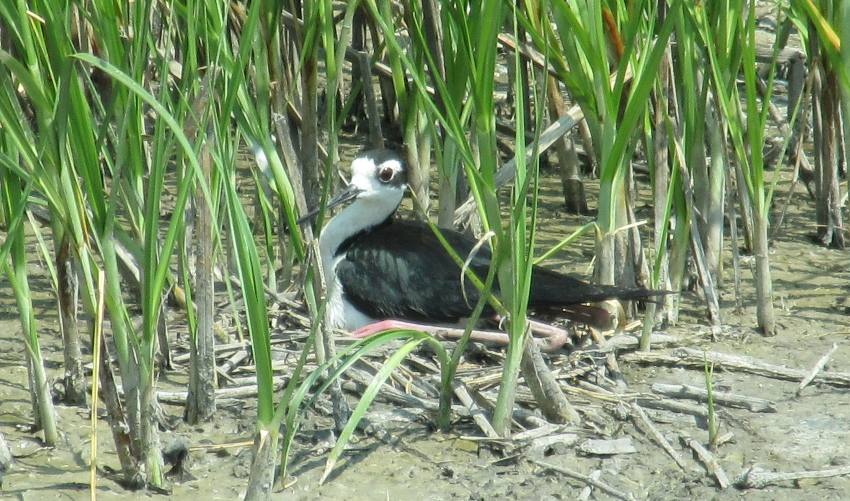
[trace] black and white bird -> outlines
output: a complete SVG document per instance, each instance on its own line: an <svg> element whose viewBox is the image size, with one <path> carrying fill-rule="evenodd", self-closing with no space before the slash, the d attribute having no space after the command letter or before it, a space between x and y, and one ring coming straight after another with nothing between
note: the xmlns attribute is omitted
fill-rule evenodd
<svg viewBox="0 0 850 501"><path fill-rule="evenodd" d="M351 181L347 188L328 203L328 207L351 203L329 221L320 236L320 249L328 293L328 320L331 328L355 331L375 322L391 319L432 324L453 324L469 316L479 297L479 293L469 280L461 282L461 272L427 224L393 218L407 189L407 174L404 163L396 153L388 150L376 150L359 154L351 163ZM602 309L584 305L610 299L645 299L664 293L645 289L595 285L536 266L533 270L529 305L535 309L558 309L573 319L587 321ZM477 242L458 232L442 229L442 234L458 255L465 258L473 251ZM471 260L470 267L480 278L486 276L491 256L489 248L482 247Z"/></svg>

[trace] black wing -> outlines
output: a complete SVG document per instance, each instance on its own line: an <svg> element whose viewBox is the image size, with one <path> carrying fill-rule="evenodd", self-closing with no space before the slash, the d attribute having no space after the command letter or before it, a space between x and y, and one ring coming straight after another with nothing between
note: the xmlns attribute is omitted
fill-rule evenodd
<svg viewBox="0 0 850 501"><path fill-rule="evenodd" d="M346 298L364 313L374 318L392 318L436 322L453 322L470 315L479 298L479 293L469 280L464 280L465 298L461 291L460 269L427 226L416 222L392 221L354 237L342 247L343 259L338 263L336 271ZM568 307L561 314L578 322L596 324L600 309L578 305L612 299L635 300L650 298L668 293L664 291L591 284L579 279L541 268L534 267L529 303L531 307L540 309ZM460 233L442 229L443 235L461 258L465 260L475 245L474 241ZM482 281L487 274L491 256L489 248L485 244L477 252L469 266ZM493 293L499 295L498 287L494 284ZM492 312L488 306L484 314Z"/></svg>
<svg viewBox="0 0 850 501"><path fill-rule="evenodd" d="M393 221L352 238L342 249L343 258L337 265L336 272L346 298L362 312L374 318L396 318L416 321L453 322L470 315L479 298L478 291L467 279L464 283L466 298L461 291L460 269L426 225L414 222ZM460 233L444 230L442 234L464 260L474 247L474 242ZM482 280L486 277L490 256L489 248L481 247L471 263L471 267Z"/></svg>

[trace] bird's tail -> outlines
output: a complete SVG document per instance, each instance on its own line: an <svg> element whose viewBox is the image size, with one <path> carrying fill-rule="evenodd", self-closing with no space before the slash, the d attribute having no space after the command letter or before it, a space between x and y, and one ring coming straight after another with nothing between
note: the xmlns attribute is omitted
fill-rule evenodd
<svg viewBox="0 0 850 501"><path fill-rule="evenodd" d="M661 296L673 293L669 291L654 290L636 287L632 288L607 285L592 284L566 275L543 269L535 269L532 281L530 295L530 303L536 306L551 307L560 307L588 303L593 303L611 299L652 301Z"/></svg>
<svg viewBox="0 0 850 501"><path fill-rule="evenodd" d="M602 330L610 329L616 325L616 320L606 309L590 304L613 299L626 300L656 301L661 296L672 293L671 291L665 291L594 284L544 269L534 269L529 304L538 310L558 309L558 316Z"/></svg>

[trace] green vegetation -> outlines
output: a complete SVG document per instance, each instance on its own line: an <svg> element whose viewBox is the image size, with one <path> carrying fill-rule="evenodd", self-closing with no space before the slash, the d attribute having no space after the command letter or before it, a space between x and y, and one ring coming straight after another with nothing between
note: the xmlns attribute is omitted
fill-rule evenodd
<svg viewBox="0 0 850 501"><path fill-rule="evenodd" d="M597 283L678 291L684 287L691 259L710 323L719 330L718 288L723 286L724 233L730 231L737 264L739 223L745 249L755 257L758 329L768 337L776 332L769 250L775 190L787 158L799 158L808 115L814 120L819 237L822 245L845 246L839 159L848 157L850 96L850 8L847 3L810 0L776 8L777 29L768 45L758 39L756 2L537 0L305 2L299 12L277 3L17 0L0 2L0 268L15 294L30 378L34 423L48 445L57 445L59 431L33 310L28 267L31 234L48 266L62 322L64 403L97 407L96 394L111 404L108 416L124 478L129 487L166 485L158 431L157 377L169 366L168 323L188 324L193 351L187 418L194 423L215 418L214 290L226 287L237 329L249 332L257 383L255 453L247 499L269 498L279 460L285 476L288 455L306 408L330 393L344 402L341 383L350 367L366 355L387 350L387 358L350 414L338 411L339 437L325 465L325 480L386 380L408 355L426 345L438 360L441 380L437 426L450 429L454 379L474 325L488 302L503 317L509 338L492 424L499 436L511 435L518 379L546 379L547 369L526 362L540 355L529 334L528 304L532 266L554 255L584 230L595 227ZM458 271L484 292L454 351L419 331L388 331L338 350L324 322L324 285L316 242L327 214L320 213L314 229L296 223L311 207L324 205L346 167L343 134L356 123L362 130L353 141L379 147L390 137L403 144L418 216L431 222L435 232L456 224L483 236L494 253L487 277L476 277L457 255ZM536 245L541 160L550 146L556 151L566 207L588 207L582 176L599 175L595 221L548 250ZM310 333L283 393L275 391L268 300L294 284L311 320ZM792 31L800 36L806 68L817 83L786 91L789 99L777 165L768 165L769 129L778 120L772 108L779 67L790 62L787 44ZM677 322L678 299L671 295L647 308L641 347L646 351L656 322ZM655 217L649 232L641 232L635 171L645 159ZM240 154L256 146L267 157L268 173L239 161ZM566 396L543 385L533 395L543 408L549 400L567 404ZM577 417L564 410L546 413L550 421L567 422ZM712 368L706 367L709 413L713 422ZM593 173L579 165L575 145L580 143ZM818 103L809 114L806 92ZM558 132L543 132L571 117ZM498 283L501 298L488 293ZM78 309L89 322L77 322Z"/></svg>

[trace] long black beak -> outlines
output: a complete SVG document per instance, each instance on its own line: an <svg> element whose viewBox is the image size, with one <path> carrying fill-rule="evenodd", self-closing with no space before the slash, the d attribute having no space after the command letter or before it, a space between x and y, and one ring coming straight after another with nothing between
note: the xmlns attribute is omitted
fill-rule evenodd
<svg viewBox="0 0 850 501"><path fill-rule="evenodd" d="M348 202L354 200L363 190L352 185L348 185L343 191L339 193L329 200L325 206L326 210ZM320 212L320 208L315 208L302 217L296 222L300 225L312 221L315 217Z"/></svg>

